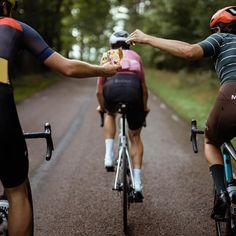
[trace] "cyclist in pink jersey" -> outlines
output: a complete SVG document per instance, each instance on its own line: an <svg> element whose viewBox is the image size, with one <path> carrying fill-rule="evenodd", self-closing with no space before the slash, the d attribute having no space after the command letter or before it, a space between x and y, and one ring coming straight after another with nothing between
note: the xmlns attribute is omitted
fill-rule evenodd
<svg viewBox="0 0 236 236"><path fill-rule="evenodd" d="M127 31L119 31L112 34L110 38L110 42L111 48L110 53L114 50L121 48L123 53L123 57L121 61L121 65L122 67L116 75L111 77L99 77L97 83L97 96L99 104L98 111L106 111L107 113L105 117L104 127L105 145L106 150L104 163L106 168L109 169L114 165L114 154L113 147L116 128L115 117L116 119L117 106L120 102L124 102L128 104L127 117L127 121L129 129L129 136L131 144L130 149L133 167L134 177L135 192L142 197L141 171L143 152L143 146L140 134L146 114L150 111L147 105L148 93L145 81L143 66L140 56L134 51L129 49L130 45L125 42L129 35ZM105 61L103 57L101 61Z"/></svg>

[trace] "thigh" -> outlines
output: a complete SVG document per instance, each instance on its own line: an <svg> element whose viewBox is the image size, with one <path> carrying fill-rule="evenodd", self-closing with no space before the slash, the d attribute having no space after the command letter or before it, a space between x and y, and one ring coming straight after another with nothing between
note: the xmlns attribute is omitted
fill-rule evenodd
<svg viewBox="0 0 236 236"><path fill-rule="evenodd" d="M2 183L5 188L10 188L15 187L23 183L26 178L27 178L28 174L28 169L29 165L28 160L28 155L26 147L26 145L23 140L19 140L18 138L11 140L14 142L3 142L4 144L4 148L1 144L0 147L0 156L1 156L0 160L1 164L0 169L0 178Z"/></svg>
<svg viewBox="0 0 236 236"><path fill-rule="evenodd" d="M140 106L140 109L134 110L133 109L129 110L128 109L127 116L127 120L128 126L130 130L137 130L142 128L145 118L145 113L143 109L142 105L137 105L136 107Z"/></svg>
<svg viewBox="0 0 236 236"><path fill-rule="evenodd" d="M230 95L232 90L232 86L227 85L223 88L219 94L209 115L206 125L206 136L209 140L208 143L218 146L222 145L223 142L231 140L232 138L236 136L236 103L230 99ZM235 83L233 83L233 86L236 89Z"/></svg>
<svg viewBox="0 0 236 236"><path fill-rule="evenodd" d="M0 122L0 179L5 188L15 187L19 185L24 182L28 175L28 157L26 145L21 128L18 117L12 93L10 92L5 94L1 93L0 98L0 115L1 113Z"/></svg>

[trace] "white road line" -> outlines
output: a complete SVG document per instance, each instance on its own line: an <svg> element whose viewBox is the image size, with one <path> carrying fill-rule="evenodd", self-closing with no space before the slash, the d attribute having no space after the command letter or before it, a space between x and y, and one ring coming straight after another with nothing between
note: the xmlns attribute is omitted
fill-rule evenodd
<svg viewBox="0 0 236 236"><path fill-rule="evenodd" d="M30 178L31 188L33 193L35 192L40 184L42 184L45 179L50 173L52 169L56 164L62 156L64 152L69 145L70 143L73 139L81 125L83 119L85 115L88 105L92 99L90 99L82 105L78 113L75 117L75 118L71 123L68 129L64 134L64 135L61 140L57 145L53 153L52 157L50 161L45 160L37 170L35 174Z"/></svg>
<svg viewBox="0 0 236 236"><path fill-rule="evenodd" d="M179 119L176 115L172 114L171 118L175 121L178 122L179 120Z"/></svg>
<svg viewBox="0 0 236 236"><path fill-rule="evenodd" d="M154 95L153 94L152 99L155 101L157 101L157 97Z"/></svg>
<svg viewBox="0 0 236 236"><path fill-rule="evenodd" d="M166 105L163 103L161 103L160 106L160 108L165 109L166 109Z"/></svg>

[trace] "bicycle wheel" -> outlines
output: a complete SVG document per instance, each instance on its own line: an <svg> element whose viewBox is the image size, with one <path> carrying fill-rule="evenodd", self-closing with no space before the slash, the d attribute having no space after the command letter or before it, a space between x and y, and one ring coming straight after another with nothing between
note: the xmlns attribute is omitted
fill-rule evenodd
<svg viewBox="0 0 236 236"><path fill-rule="evenodd" d="M123 230L125 234L127 233L128 225L128 215L127 217L128 211L128 189L127 172L127 157L125 151L125 149L123 149L122 157L123 163Z"/></svg>
<svg viewBox="0 0 236 236"><path fill-rule="evenodd" d="M231 236L236 235L236 234L232 232L231 228L231 224L230 213L228 209L226 215L227 216L225 220L223 221L219 221L215 220L216 234L218 236ZM216 196L216 192L214 189L214 204L215 206Z"/></svg>
<svg viewBox="0 0 236 236"><path fill-rule="evenodd" d="M219 236L231 236L236 235L236 234L231 231L231 224L229 220L224 221L226 222L220 221L215 221L216 231L216 235Z"/></svg>

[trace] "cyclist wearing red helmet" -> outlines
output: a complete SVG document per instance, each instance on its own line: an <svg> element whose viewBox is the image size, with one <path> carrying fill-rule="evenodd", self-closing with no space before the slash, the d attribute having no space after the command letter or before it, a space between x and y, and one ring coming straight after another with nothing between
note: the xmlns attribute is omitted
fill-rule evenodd
<svg viewBox="0 0 236 236"><path fill-rule="evenodd" d="M27 149L18 117L13 96L13 89L11 83L11 74L13 63L17 53L23 49L27 50L43 63L47 66L66 76L79 78L79 77L110 76L115 74L120 67L109 63L102 66L94 65L76 60L70 60L64 57L50 48L39 34L34 29L27 25L10 17L12 10L16 8L17 1L13 0L0 0L0 153L0 178L8 198L10 206L8 220L9 225L8 229L9 235L14 235L21 236L31 235L32 221L32 211L27 194L28 162Z"/></svg>
<svg viewBox="0 0 236 236"><path fill-rule="evenodd" d="M227 196L224 181L224 170L223 161L220 148L224 141L229 140L236 136L236 60L236 6L230 6L219 10L213 16L210 22L210 26L213 34L201 42L196 44L190 44L182 41L172 40L160 38L145 34L139 30L134 31L130 36L127 41L150 45L178 57L190 60L197 60L206 57L213 57L215 65L215 69L220 81L220 89L214 105L210 113L206 124L205 133L205 153L217 192L217 199L211 215L212 218L221 220L225 218L225 213L227 202Z"/></svg>

